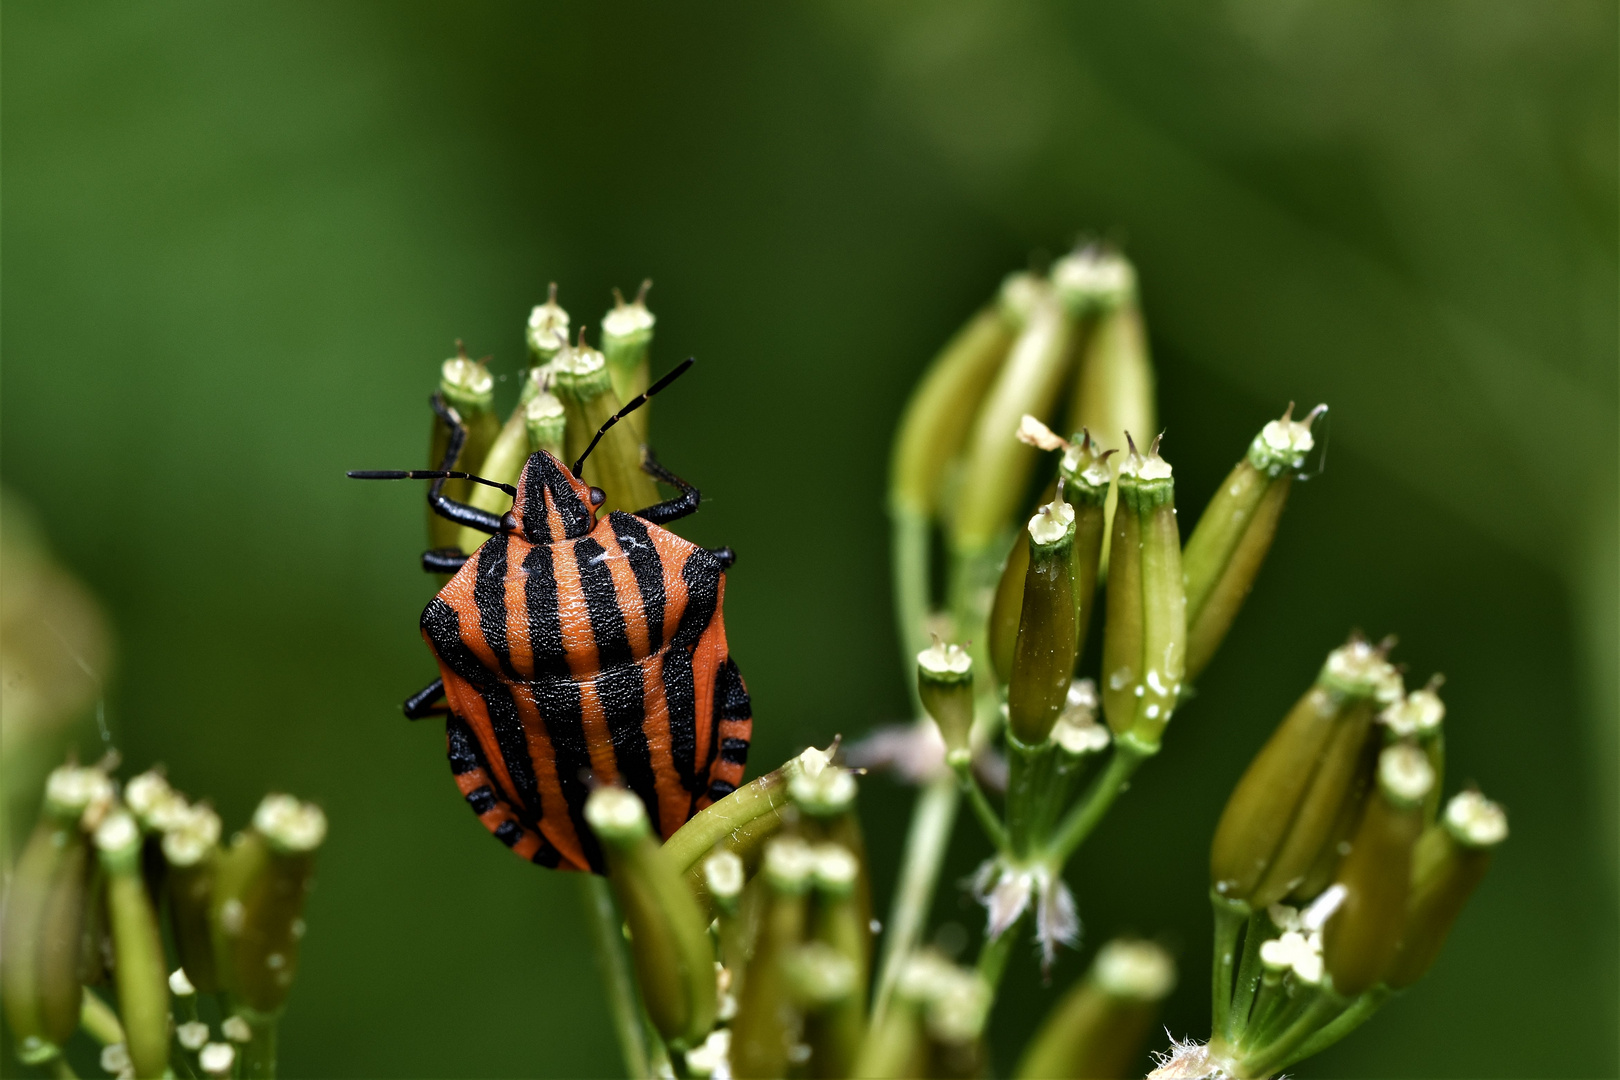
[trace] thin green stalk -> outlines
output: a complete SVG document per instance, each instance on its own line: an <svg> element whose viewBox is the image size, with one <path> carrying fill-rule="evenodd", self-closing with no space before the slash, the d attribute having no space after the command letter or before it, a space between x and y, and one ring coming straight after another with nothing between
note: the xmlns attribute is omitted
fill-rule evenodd
<svg viewBox="0 0 1620 1080"><path fill-rule="evenodd" d="M1235 978L1236 950L1239 936L1249 914L1246 905L1226 900L1212 892L1212 904L1215 919L1212 988L1212 1031L1217 1038L1226 1032L1230 1023L1231 1001Z"/></svg>
<svg viewBox="0 0 1620 1080"><path fill-rule="evenodd" d="M625 948L620 919L607 880L599 875L584 872L578 875L590 935L609 1004L627 1075L632 1080L650 1080L647 1043L641 1012Z"/></svg>
<svg viewBox="0 0 1620 1080"><path fill-rule="evenodd" d="M902 669L909 671L916 662L916 655L930 645L926 628L930 607L930 545L932 522L926 514L899 505L890 505L893 594L902 651ZM921 706L914 680L907 680L912 696L914 713L921 715Z"/></svg>
<svg viewBox="0 0 1620 1080"><path fill-rule="evenodd" d="M1013 945L1020 935L1023 920L1021 917L997 937L983 942L976 965L977 971L993 995L997 992L1008 962Z"/></svg>
<svg viewBox="0 0 1620 1080"><path fill-rule="evenodd" d="M77 1075L64 1056L59 1054L53 1061L52 1065L53 1075L60 1080L78 1080Z"/></svg>
<svg viewBox="0 0 1620 1080"><path fill-rule="evenodd" d="M1388 986L1382 984L1359 996L1350 1007L1304 1042L1279 1068L1285 1068L1315 1055L1330 1047L1357 1028L1373 1015L1394 993Z"/></svg>
<svg viewBox="0 0 1620 1080"><path fill-rule="evenodd" d="M887 925L872 1014L872 1026L876 1027L884 1015L905 959L915 948L924 927L937 883L941 865L952 830L960 798L959 782L954 774L946 773L931 781L921 790L914 808L893 903Z"/></svg>
<svg viewBox="0 0 1620 1080"><path fill-rule="evenodd" d="M1271 924L1265 911L1252 913L1248 921L1243 950L1232 995L1232 1003L1225 1034L1229 1040L1235 1040L1247 1027L1251 1010L1263 969L1260 957L1260 950Z"/></svg>
<svg viewBox="0 0 1620 1080"><path fill-rule="evenodd" d="M1294 1060L1295 1053L1331 1014L1343 1008L1344 1000L1328 991L1320 991L1312 1002L1261 1052L1243 1060L1246 1075L1274 1076L1288 1061Z"/></svg>
<svg viewBox="0 0 1620 1080"><path fill-rule="evenodd" d="M973 775L971 762L962 762L955 767L963 791L967 794L970 805L987 837L999 851L1008 852L1008 833Z"/></svg>
<svg viewBox="0 0 1620 1080"><path fill-rule="evenodd" d="M279 1018L272 1016L253 1017L250 1023L252 1039L242 1047L242 1076L247 1080L273 1080L277 1070L277 1039Z"/></svg>
<svg viewBox="0 0 1620 1080"><path fill-rule="evenodd" d="M1113 752L1106 768L1060 824L1049 847L1053 866L1062 867L1104 816L1142 762L1156 753L1156 748L1149 748L1126 735L1115 738Z"/></svg>

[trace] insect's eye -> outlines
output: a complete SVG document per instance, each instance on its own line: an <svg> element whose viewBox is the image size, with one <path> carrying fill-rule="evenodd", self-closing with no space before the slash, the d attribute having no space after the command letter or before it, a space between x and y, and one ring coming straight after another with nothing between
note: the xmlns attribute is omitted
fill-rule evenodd
<svg viewBox="0 0 1620 1080"><path fill-rule="evenodd" d="M598 507L604 503L606 497L605 492L601 489L594 486L590 488L589 497L590 502L593 507Z"/></svg>

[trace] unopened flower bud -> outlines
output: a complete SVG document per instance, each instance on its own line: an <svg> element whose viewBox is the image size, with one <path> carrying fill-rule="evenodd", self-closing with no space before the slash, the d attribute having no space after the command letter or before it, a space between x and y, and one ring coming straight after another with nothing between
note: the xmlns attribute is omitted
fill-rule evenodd
<svg viewBox="0 0 1620 1080"><path fill-rule="evenodd" d="M48 784L44 810L16 863L10 880L0 939L5 961L0 971L0 991L6 1019L24 1055L37 1063L52 1059L78 1026L80 1006L79 960L92 871L91 853L78 821L102 790L96 782L100 772L70 766L54 771Z"/></svg>
<svg viewBox="0 0 1620 1080"><path fill-rule="evenodd" d="M613 387L604 355L584 343L582 334L580 342L561 351L553 362L555 395L563 402L566 416L566 447L568 463L584 452L599 429L623 404ZM642 446L635 429L621 422L605 434L584 464L584 480L607 493L603 511L642 509L659 501L655 483L642 469Z"/></svg>
<svg viewBox="0 0 1620 1080"><path fill-rule="evenodd" d="M1281 419L1268 422L1252 442L1246 457L1233 468L1204 509L1182 553L1187 595L1187 679L1196 679L1212 658L1247 596L1268 553L1294 477L1314 444L1310 426L1327 408L1320 405L1302 421L1293 421L1291 404Z"/></svg>
<svg viewBox="0 0 1620 1080"><path fill-rule="evenodd" d="M557 287L554 281L549 285L547 302L534 307L527 322L525 335L529 350L536 365L548 364L568 343L570 316L557 302Z"/></svg>
<svg viewBox="0 0 1620 1080"><path fill-rule="evenodd" d="M313 883L314 856L326 834L326 818L318 807L286 795L267 795L255 812L252 827L241 834L217 859L210 913L213 953L219 981L240 1005L268 1018L279 1013L296 975L301 940L305 929L303 917L306 896Z"/></svg>
<svg viewBox="0 0 1620 1080"><path fill-rule="evenodd" d="M1446 712L1445 706L1437 691L1444 681L1443 676L1436 674L1425 687L1408 694L1405 699L1392 704L1378 717L1388 739L1414 741L1423 748L1436 779L1424 806L1425 823L1432 823L1439 808L1445 769L1445 739L1443 723Z"/></svg>
<svg viewBox="0 0 1620 1080"><path fill-rule="evenodd" d="M837 766L830 765L813 775L801 769L789 783L789 795L803 812L813 818L824 819L847 813L853 805L857 792L855 776L851 771Z"/></svg>
<svg viewBox="0 0 1620 1080"><path fill-rule="evenodd" d="M957 555L979 557L992 550L1015 512L1038 458L1038 451L1014 437L1023 415L1044 416L1051 412L1066 375L1073 337L1071 322L1047 289L1038 289L1032 296L1025 324L985 396L963 450L963 474L949 524L950 543Z"/></svg>
<svg viewBox="0 0 1620 1080"><path fill-rule="evenodd" d="M941 971L941 985L934 989L929 999L925 1019L927 1033L938 1042L961 1045L976 1041L982 1034L992 998L990 988L977 973L952 966Z"/></svg>
<svg viewBox="0 0 1620 1080"><path fill-rule="evenodd" d="M130 1058L138 1077L162 1077L169 1061L169 992L166 963L158 922L140 870L141 834L134 816L122 809L115 809L103 819L94 836L106 877L107 899L115 958L114 969L120 1009Z"/></svg>
<svg viewBox="0 0 1620 1080"><path fill-rule="evenodd" d="M123 796L124 804L134 815L144 829L160 833L165 832L183 821L189 809L186 798L171 787L161 772L150 770L132 778L124 784Z"/></svg>
<svg viewBox="0 0 1620 1080"><path fill-rule="evenodd" d="M1028 1047L1016 1075L1029 1080L1058 1077L1092 1078L1129 1076L1129 1069L1141 1055L1143 1045L1159 1006L1176 984L1175 964L1166 950L1151 942L1117 939L1103 945L1086 976L1057 1003Z"/></svg>
<svg viewBox="0 0 1620 1080"><path fill-rule="evenodd" d="M680 1050L699 1045L714 1023L716 1010L714 958L705 920L679 873L659 848L640 798L626 789L603 786L593 791L586 803L585 817L607 853L609 883L630 931L632 957L649 1017L664 1039Z"/></svg>
<svg viewBox="0 0 1620 1080"><path fill-rule="evenodd" d="M945 643L936 638L933 647L917 653L917 673L919 693L924 708L934 720L945 742L947 753L968 753L974 710L972 659L968 652L956 645Z"/></svg>
<svg viewBox="0 0 1620 1080"><path fill-rule="evenodd" d="M1008 732L1026 746L1039 746L1045 742L1064 707L1074 665L1077 636L1074 585L1073 545L1075 537L1075 513L1068 503L1056 500L1039 508L1027 525L1030 554L1008 692Z"/></svg>
<svg viewBox="0 0 1620 1080"><path fill-rule="evenodd" d="M754 954L748 963L743 981L744 989L732 1027L731 1062L734 1076L765 1078L785 1077L792 1050L799 1043L800 1015L789 982L788 961L803 941L807 914L807 894L818 861L812 848L795 837L780 837L767 844L763 874L770 887L766 895Z"/></svg>
<svg viewBox="0 0 1620 1080"><path fill-rule="evenodd" d="M466 438L458 456L447 468L478 474L500 431L500 422L494 410L494 379L483 362L469 357L458 340L458 355L443 362L438 392L444 403L458 416L466 430ZM428 510L429 545L436 548L459 546L462 528ZM451 434L449 426L435 414L431 422L428 469L442 469ZM442 490L447 498L467 503L474 487L468 480L447 480Z"/></svg>
<svg viewBox="0 0 1620 1080"><path fill-rule="evenodd" d="M209 915L221 824L219 816L208 805L189 806L185 815L163 835L162 848L169 869L164 882L169 904L169 915L178 956L185 972L193 984L203 992L212 993L219 989Z"/></svg>
<svg viewBox="0 0 1620 1080"><path fill-rule="evenodd" d="M1422 803L1435 779L1425 757L1419 749L1405 744L1385 748L1378 762L1378 792L1370 799L1350 850L1341 864L1336 883L1345 889L1344 901L1323 927L1323 959L1336 993L1351 998L1375 986L1391 968L1402 933L1411 877L1413 849L1422 828Z"/></svg>
<svg viewBox="0 0 1620 1080"><path fill-rule="evenodd" d="M740 857L728 850L719 850L707 858L702 864L709 895L721 910L728 913L734 913L746 881L744 865Z"/></svg>
<svg viewBox="0 0 1620 1080"><path fill-rule="evenodd" d="M1071 683L1067 693L1065 706L1051 732L1052 741L1063 753L1072 757L1079 757L1100 752L1111 743L1110 729L1096 722L1098 700L1094 683L1088 679L1076 679Z"/></svg>
<svg viewBox="0 0 1620 1080"><path fill-rule="evenodd" d="M1108 583L1101 693L1106 720L1117 738L1128 738L1147 753L1155 751L1180 695L1184 672L1186 626L1184 589L1171 466L1159 455L1157 438L1144 457L1126 435L1131 452L1119 470Z"/></svg>
<svg viewBox="0 0 1620 1080"><path fill-rule="evenodd" d="M649 384L649 350L656 320L644 302L652 281L644 280L634 301L627 303L617 289L613 290L615 305L601 320L602 350L615 393L621 401L627 401L646 390ZM630 425L640 441L645 442L647 437L646 419L647 411L642 409L626 418L623 422Z"/></svg>
<svg viewBox="0 0 1620 1080"><path fill-rule="evenodd" d="M209 1077L226 1077L230 1075L236 1058L236 1049L228 1043L208 1043L202 1047L198 1055L198 1064Z"/></svg>
<svg viewBox="0 0 1620 1080"><path fill-rule="evenodd" d="M825 943L814 941L797 948L787 956L785 965L788 985L796 1001L806 1010L821 1010L847 999L856 989L857 969L850 959Z"/></svg>
<svg viewBox="0 0 1620 1080"><path fill-rule="evenodd" d="M1487 871L1495 847L1507 838L1507 818L1502 808L1476 791L1466 791L1454 797L1447 805L1442 822L1429 827L1420 839L1413 856L1413 878L1399 945L1384 981L1393 989L1402 989L1417 981L1433 963L1461 911Z"/></svg>
<svg viewBox="0 0 1620 1080"><path fill-rule="evenodd" d="M522 406L528 449L531 454L542 451L549 453L560 460L565 453L566 433L566 411L561 401L547 390L536 395Z"/></svg>
<svg viewBox="0 0 1620 1080"><path fill-rule="evenodd" d="M200 1051L208 1041L210 1034L207 1024L197 1021L189 1021L178 1025L176 1029L176 1037L182 1048L193 1053Z"/></svg>
<svg viewBox="0 0 1620 1080"><path fill-rule="evenodd" d="M1229 799L1216 830L1211 852L1212 888L1218 897L1246 904L1251 911L1279 901L1303 881L1326 844L1338 842L1334 832L1345 800L1353 795L1358 774L1368 760L1364 751L1375 712L1401 695L1400 677L1381 650L1357 638L1331 653L1314 686L1295 705L1250 764Z"/></svg>

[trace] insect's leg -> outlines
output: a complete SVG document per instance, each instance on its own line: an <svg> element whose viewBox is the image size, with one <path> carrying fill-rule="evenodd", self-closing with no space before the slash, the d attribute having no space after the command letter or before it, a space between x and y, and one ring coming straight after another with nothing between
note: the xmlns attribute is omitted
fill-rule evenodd
<svg viewBox="0 0 1620 1080"><path fill-rule="evenodd" d="M457 548L438 548L424 551L421 558L423 570L431 573L454 574L471 557Z"/></svg>
<svg viewBox="0 0 1620 1080"><path fill-rule="evenodd" d="M457 524L494 535L504 530L502 518L479 508L447 498L443 493L445 478L437 478L430 487L427 498L431 510L440 516ZM444 456L439 466L439 471L452 471L467 438L467 431L456 411L445 402L441 394L435 393L430 399L430 405L439 419L449 427L451 432Z"/></svg>
<svg viewBox="0 0 1620 1080"><path fill-rule="evenodd" d="M634 515L652 523L661 525L689 515L699 509L701 498L699 490L693 485L671 472L657 461L651 449L643 446L641 468L649 475L681 491L679 496L636 511Z"/></svg>
<svg viewBox="0 0 1620 1080"><path fill-rule="evenodd" d="M421 690L411 695L402 705L402 710L407 719L415 720L437 715L448 715L450 711L447 705L442 703L445 695L443 681L440 677Z"/></svg>
<svg viewBox="0 0 1620 1080"><path fill-rule="evenodd" d="M722 569L728 569L736 563L736 554L728 545L716 548L706 550L718 560Z"/></svg>
<svg viewBox="0 0 1620 1080"><path fill-rule="evenodd" d="M538 830L525 827L514 808L491 778L476 739L465 722L452 715L446 726L448 760L459 789L483 825L498 839L521 857L547 868L579 869L573 863L564 860L555 846Z"/></svg>

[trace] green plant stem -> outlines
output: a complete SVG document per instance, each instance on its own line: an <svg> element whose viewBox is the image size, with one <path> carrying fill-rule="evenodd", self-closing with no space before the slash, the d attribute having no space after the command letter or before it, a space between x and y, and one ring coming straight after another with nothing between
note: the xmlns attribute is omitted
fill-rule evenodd
<svg viewBox="0 0 1620 1080"><path fill-rule="evenodd" d="M914 808L894 899L884 937L884 946L872 1013L872 1026L876 1026L883 1018L904 961L917 945L930 908L944 855L952 830L960 798L959 781L954 774L947 772L932 780L921 790Z"/></svg>
<svg viewBox="0 0 1620 1080"><path fill-rule="evenodd" d="M632 1080L650 1080L647 1042L618 914L608 882L598 874L584 873L578 875L590 935L609 1004L627 1075Z"/></svg>
<svg viewBox="0 0 1620 1080"><path fill-rule="evenodd" d="M1211 899L1215 919L1214 938L1214 955L1211 996L1212 1004L1212 1034L1217 1038L1225 1036L1229 1030L1236 961L1236 951L1239 935L1249 915L1247 905L1225 899L1212 892Z"/></svg>
<svg viewBox="0 0 1620 1080"><path fill-rule="evenodd" d="M902 670L909 671L915 666L917 653L930 646L926 625L930 608L930 538L932 523L927 514L903 506L890 504L893 593L902 650ZM914 679L907 679L915 715L921 715L922 709Z"/></svg>
<svg viewBox="0 0 1620 1080"><path fill-rule="evenodd" d="M1362 994L1340 1015L1309 1038L1285 1061L1278 1067L1285 1068L1321 1052L1339 1041L1366 1021L1394 994L1388 986L1380 985Z"/></svg>
<svg viewBox="0 0 1620 1080"><path fill-rule="evenodd" d="M1232 994L1232 1001L1226 1033L1229 1040L1236 1040L1246 1029L1262 970L1260 950L1271 924L1265 912L1254 912L1248 920L1242 956Z"/></svg>
<svg viewBox="0 0 1620 1080"><path fill-rule="evenodd" d="M968 798L969 803L987 837L1000 852L1008 852L1008 833L973 774L970 761L954 766L962 788Z"/></svg>
<svg viewBox="0 0 1620 1080"><path fill-rule="evenodd" d="M1054 866L1061 868L1101 820L1142 762L1157 752L1157 747L1147 747L1126 736L1115 738L1113 753L1105 770L1089 788L1060 824L1049 847L1050 859Z"/></svg>
<svg viewBox="0 0 1620 1080"><path fill-rule="evenodd" d="M1276 1074L1287 1061L1294 1060L1295 1053L1317 1030L1331 1014L1343 1008L1344 1000L1328 991L1321 990L1303 1011L1273 1040L1257 1054L1243 1056L1244 1075L1270 1077Z"/></svg>
<svg viewBox="0 0 1620 1080"><path fill-rule="evenodd" d="M242 1076L247 1080L273 1080L277 1070L277 1039L279 1018L272 1016L258 1016L250 1020L251 1040L242 1047Z"/></svg>
<svg viewBox="0 0 1620 1080"><path fill-rule="evenodd" d="M1000 935L983 943L976 964L977 971L989 989L993 998L997 992L1008 962L1012 948L1019 936L1023 921L1020 917Z"/></svg>

